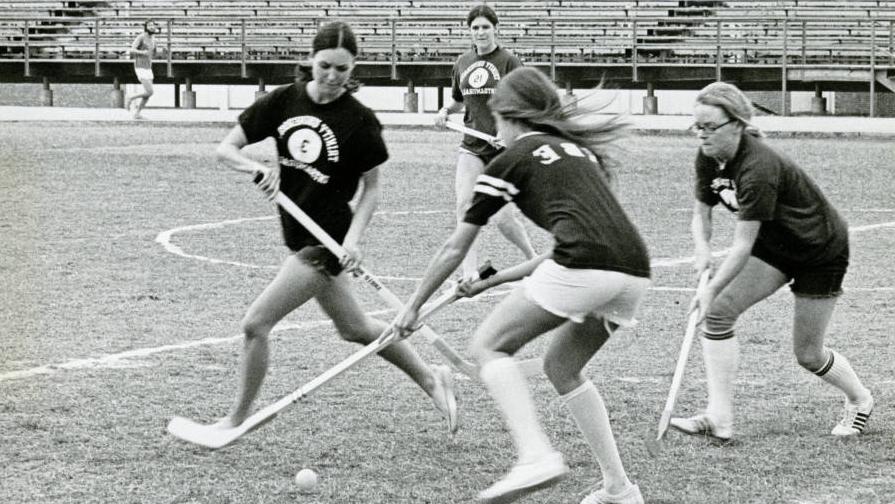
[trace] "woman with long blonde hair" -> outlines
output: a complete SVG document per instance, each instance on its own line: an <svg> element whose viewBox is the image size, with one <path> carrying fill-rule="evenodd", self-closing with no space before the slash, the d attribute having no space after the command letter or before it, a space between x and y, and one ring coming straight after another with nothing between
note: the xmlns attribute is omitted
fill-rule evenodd
<svg viewBox="0 0 895 504"><path fill-rule="evenodd" d="M623 126L618 120L596 123L581 120L596 110L581 105L577 110L564 108L552 83L538 69L521 68L502 79L489 103L496 120L498 134L508 147L490 163L476 181L474 201L455 230L432 259L418 289L399 316L396 327L405 334L414 330L420 308L460 263L483 225L506 204L513 201L527 218L553 235L556 244L550 251L484 280L465 283L461 289L469 297L501 283L525 278L519 286L490 313L476 330L470 349L480 365L480 376L501 411L519 455L516 463L507 476L479 494L482 502L507 502L560 480L568 471L562 455L552 447L537 418L533 401L513 355L529 342L550 331L552 340L544 357L544 371L578 425L601 470L603 487L585 497L582 503L643 503L639 488L628 479L613 436L606 407L595 385L580 372L618 326L630 326L650 283L650 265L645 244L614 195L604 163L606 154Z"/></svg>

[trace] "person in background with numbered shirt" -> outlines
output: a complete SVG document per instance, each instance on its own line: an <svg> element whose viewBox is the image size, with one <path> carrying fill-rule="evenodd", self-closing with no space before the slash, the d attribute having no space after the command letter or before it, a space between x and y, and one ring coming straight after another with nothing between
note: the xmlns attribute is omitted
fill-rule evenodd
<svg viewBox="0 0 895 504"><path fill-rule="evenodd" d="M743 312L789 283L794 296L793 349L798 364L843 392L846 397L843 419L831 430L834 436L855 436L865 430L874 402L869 390L864 387L846 357L824 346L824 338L849 262L848 226L815 183L794 162L767 146L751 123L752 103L736 86L718 81L702 89L696 98L694 130L702 141L696 160L696 198L692 224L697 272L711 267L712 208L719 203L738 215L731 248L708 284L695 297L703 312L702 341L708 391L708 405L704 413L690 418L674 418L669 425L688 434L707 435L722 443L731 440L733 429L733 384L739 363L739 349L733 326Z"/></svg>
<svg viewBox="0 0 895 504"><path fill-rule="evenodd" d="M488 101L500 80L510 72L522 66L518 58L497 44L496 33L498 19L493 9L483 4L473 8L466 16L474 47L459 57L452 70L452 102L440 110L436 117L436 125L444 127L449 114L465 109L464 123L467 127L492 135L496 134L495 124L488 105ZM456 169L455 184L457 219L461 221L473 198L473 186L486 165L500 152L501 148L469 135L464 135L459 151ZM523 224L513 211L512 205L507 205L495 218L501 233L521 251L528 260L536 255ZM478 278L478 258L474 247L462 263L462 278L467 279Z"/></svg>
<svg viewBox="0 0 895 504"><path fill-rule="evenodd" d="M312 43L312 79L281 87L255 102L239 116L239 122L217 148L218 160L235 170L260 175L259 187L271 200L281 190L349 252L346 257L335 257L284 210L280 208L280 219L286 244L291 251L273 280L249 308L241 323L245 335L238 394L229 415L216 424L221 428L237 427L248 415L268 367L268 335L277 322L313 297L332 320L341 337L352 342L366 344L375 340L389 325L365 314L355 299L345 271L359 265L364 233L376 207L380 191L378 166L387 160L388 153L381 135L381 126L373 112L355 99L347 88L358 50L355 37L347 23L333 22L320 28ZM446 419L451 433L457 430L457 406L450 370L445 366L431 367L424 362L407 342L398 341L378 354L409 375L430 397ZM275 138L279 157L279 168L270 168L244 155L240 149L270 137ZM354 214L348 204L361 186Z"/></svg>
<svg viewBox="0 0 895 504"><path fill-rule="evenodd" d="M476 180L474 202L457 228L432 259L418 289L400 314L396 326L403 335L414 330L421 306L461 262L483 225L505 205L514 201L525 216L554 236L554 250L498 273L488 279L461 284L462 293L471 296L499 284L524 278L523 282L491 312L476 331L470 348L480 365L480 376L503 415L518 453L518 460L507 476L479 494L482 502L507 502L560 480L568 471L562 455L553 448L540 425L524 377L512 356L527 343L550 331L552 339L544 358L544 371L581 430L600 467L604 487L583 498L584 504L605 503L642 504L641 490L628 479L612 434L606 407L595 385L580 372L618 326L630 326L650 283L649 257L643 240L613 194L605 164L607 151L622 126L616 119L605 123L579 122L578 118L596 112L583 104L573 111L564 110L553 84L537 69L521 68L502 79L490 101L499 135L508 148L491 162Z"/></svg>
<svg viewBox="0 0 895 504"><path fill-rule="evenodd" d="M153 20L147 20L144 24L144 32L135 38L129 51L134 59L134 67L137 78L144 88L144 92L133 95L126 100L125 108L131 110L132 104L136 102L133 112L133 119L142 119L141 112L154 92L153 85L154 76L152 70L152 59L156 51L156 44L154 36L161 31L159 25Z"/></svg>

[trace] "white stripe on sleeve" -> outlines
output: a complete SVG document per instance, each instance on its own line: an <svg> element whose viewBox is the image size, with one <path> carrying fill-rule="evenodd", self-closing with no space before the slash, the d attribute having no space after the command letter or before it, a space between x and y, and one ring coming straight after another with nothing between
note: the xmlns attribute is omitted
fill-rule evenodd
<svg viewBox="0 0 895 504"><path fill-rule="evenodd" d="M481 193L492 196L502 198L508 202L510 202L513 200L512 196L505 191L482 183L477 183L474 188L475 192Z"/></svg>
<svg viewBox="0 0 895 504"><path fill-rule="evenodd" d="M477 184L486 184L505 191L514 196L520 192L513 184L502 179L484 174L478 176L476 180Z"/></svg>

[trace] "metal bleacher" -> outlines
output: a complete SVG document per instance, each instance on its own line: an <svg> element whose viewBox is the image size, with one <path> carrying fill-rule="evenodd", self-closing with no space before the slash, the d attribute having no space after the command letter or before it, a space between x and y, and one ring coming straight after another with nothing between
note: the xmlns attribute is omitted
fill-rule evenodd
<svg viewBox="0 0 895 504"><path fill-rule="evenodd" d="M414 0L379 1L373 0L124 0L38 1L20 0L0 2L0 69L16 69L19 61L26 77L42 65L79 62L92 65L98 78L109 65L128 63L127 50L146 19L154 19L164 28L156 40L166 51L162 58L172 79L177 65L201 63L233 63L240 66L239 78L246 78L252 65L293 63L305 57L318 24L334 19L348 20L357 34L362 52L361 61L391 66L388 78L398 81L410 80L426 72L401 69L429 65L447 68L470 44L464 16L473 3L464 1ZM667 0L591 1L550 0L537 2L500 0L488 2L500 15L499 35L501 42L530 64L549 66L553 76L567 68L613 66L632 69L634 82L648 66L707 68L719 75L723 68L744 67L895 68L895 0L671 1Z"/></svg>

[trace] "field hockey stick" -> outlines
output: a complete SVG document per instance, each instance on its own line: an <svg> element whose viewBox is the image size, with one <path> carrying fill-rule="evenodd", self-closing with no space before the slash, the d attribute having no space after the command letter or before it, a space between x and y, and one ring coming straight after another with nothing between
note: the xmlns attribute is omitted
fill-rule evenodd
<svg viewBox="0 0 895 504"><path fill-rule="evenodd" d="M332 253L340 258L347 254L346 250L339 244L309 216L302 210L287 196L278 191L275 201L283 208L315 237ZM473 363L467 360L440 336L427 326L423 325L419 330L431 345L437 349L454 369L472 379L478 379L478 367ZM392 308L400 311L405 304L375 277L363 268L359 266L354 269L354 274L376 290L377 294ZM519 361L520 370L527 376L535 376L541 373L543 367L541 358L534 358Z"/></svg>
<svg viewBox="0 0 895 504"><path fill-rule="evenodd" d="M648 451L654 456L661 451L661 442L669 427L671 417L682 382L691 347L695 336L698 323L701 319L702 311L699 306L694 304L689 313L688 323L673 376L671 386L666 401L665 406L660 418L655 439L651 438L647 444ZM700 292L709 281L710 272L707 268L700 276L697 291Z"/></svg>
<svg viewBox="0 0 895 504"><path fill-rule="evenodd" d="M335 256L341 258L348 254L346 250L301 209L287 196L279 191L276 196L276 202L303 226ZM467 360L430 328L422 325L420 331L424 336L448 361L454 368L469 377L477 377L477 367L471 362ZM362 267L357 266L353 273L375 289L378 295L393 309L401 310L404 304L400 299L383 285L377 278Z"/></svg>
<svg viewBox="0 0 895 504"><path fill-rule="evenodd" d="M505 147L503 141L497 137L468 127L462 124L456 123L457 122L446 121L445 126L452 130L484 140L493 145L496 145L501 147Z"/></svg>
<svg viewBox="0 0 895 504"><path fill-rule="evenodd" d="M249 432L258 428L275 417L283 410L299 401L321 386L340 375L371 355L377 354L393 343L400 340L398 333L394 331L394 324L390 324L377 339L319 375L295 391L251 415L238 426L231 428L218 427L213 424L202 424L184 417L175 416L168 422L167 429L170 434L182 440L212 449L217 449L228 445ZM454 292L447 292L420 314L419 321L421 323L449 304L450 299L457 297ZM495 272L492 268L484 273L489 276Z"/></svg>

